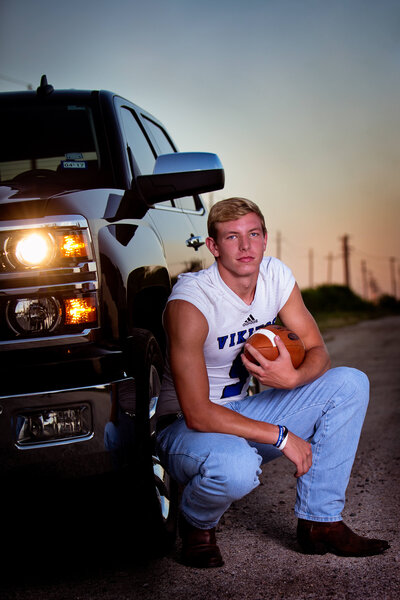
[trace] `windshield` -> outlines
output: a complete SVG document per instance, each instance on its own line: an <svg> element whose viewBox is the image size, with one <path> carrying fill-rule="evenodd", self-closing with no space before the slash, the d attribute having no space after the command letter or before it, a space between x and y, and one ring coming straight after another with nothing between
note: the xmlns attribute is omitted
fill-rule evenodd
<svg viewBox="0 0 400 600"><path fill-rule="evenodd" d="M46 184L60 186L64 189L83 189L100 185L100 160L91 111L89 107L74 105L47 105L10 108L1 111L0 122L1 139L0 156L0 184L6 184L16 187Z"/></svg>

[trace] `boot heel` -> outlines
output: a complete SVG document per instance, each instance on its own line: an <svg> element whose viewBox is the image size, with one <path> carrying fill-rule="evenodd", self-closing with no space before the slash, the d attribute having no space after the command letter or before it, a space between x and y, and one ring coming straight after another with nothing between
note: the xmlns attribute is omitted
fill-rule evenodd
<svg viewBox="0 0 400 600"><path fill-rule="evenodd" d="M314 542L302 540L298 542L304 554L315 555L322 555L327 554L328 550L326 546L323 542Z"/></svg>

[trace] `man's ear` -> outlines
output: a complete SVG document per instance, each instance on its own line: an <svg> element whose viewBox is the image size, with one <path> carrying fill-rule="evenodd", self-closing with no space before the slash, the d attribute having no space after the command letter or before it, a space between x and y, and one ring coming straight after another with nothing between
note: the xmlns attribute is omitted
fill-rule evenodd
<svg viewBox="0 0 400 600"><path fill-rule="evenodd" d="M267 245L268 236L267 231L264 236L264 252L265 252Z"/></svg>
<svg viewBox="0 0 400 600"><path fill-rule="evenodd" d="M219 255L219 253L217 245L214 239L210 237L207 237L206 240L206 245L208 249L213 255L216 259Z"/></svg>

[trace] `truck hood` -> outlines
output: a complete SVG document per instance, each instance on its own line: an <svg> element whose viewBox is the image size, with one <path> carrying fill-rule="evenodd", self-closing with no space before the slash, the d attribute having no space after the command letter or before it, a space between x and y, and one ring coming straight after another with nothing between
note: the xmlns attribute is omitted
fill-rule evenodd
<svg viewBox="0 0 400 600"><path fill-rule="evenodd" d="M0 188L0 220L8 220L43 217L46 213L47 207L52 190L47 190L47 193L39 192L39 190L22 190L2 185Z"/></svg>
<svg viewBox="0 0 400 600"><path fill-rule="evenodd" d="M6 185L0 185L0 221L6 221L42 218L49 215L70 214L78 214L90 219L104 218L114 220L119 219L118 213L122 210L125 218L142 218L147 209L143 212L144 204L132 201L128 196L125 200L123 190L97 188L80 190L64 190L47 188L40 187L22 190Z"/></svg>

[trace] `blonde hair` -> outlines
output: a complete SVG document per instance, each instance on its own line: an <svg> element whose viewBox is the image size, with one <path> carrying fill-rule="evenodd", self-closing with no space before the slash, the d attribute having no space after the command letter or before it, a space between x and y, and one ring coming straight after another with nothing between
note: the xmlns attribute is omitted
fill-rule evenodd
<svg viewBox="0 0 400 600"><path fill-rule="evenodd" d="M233 197L218 202L211 207L208 218L208 235L216 241L217 231L216 225L219 223L235 220L250 213L255 213L260 218L264 236L267 232L264 216L258 206L253 202L245 198L237 197Z"/></svg>

